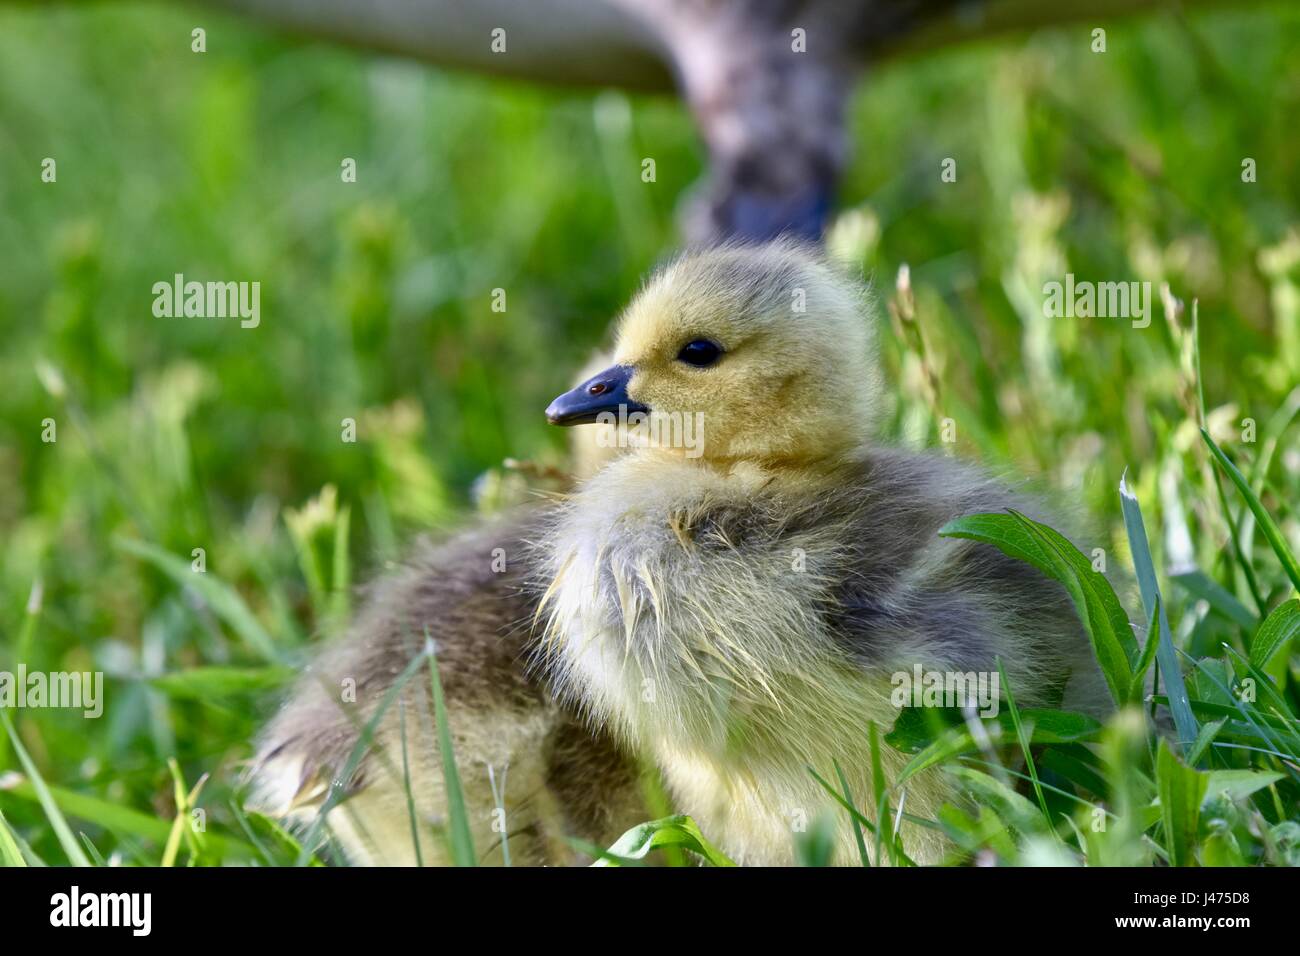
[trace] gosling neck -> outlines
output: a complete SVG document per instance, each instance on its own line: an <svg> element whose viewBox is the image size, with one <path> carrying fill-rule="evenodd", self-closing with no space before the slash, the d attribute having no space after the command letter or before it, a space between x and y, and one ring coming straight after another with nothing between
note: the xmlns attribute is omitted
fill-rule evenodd
<svg viewBox="0 0 1300 956"><path fill-rule="evenodd" d="M710 454L694 457L684 454L680 449L644 447L637 452L648 468L665 462L682 463L726 479L734 479L758 486L812 490L839 485L847 463L855 456L853 449L839 449L832 453L812 455L804 454Z"/></svg>

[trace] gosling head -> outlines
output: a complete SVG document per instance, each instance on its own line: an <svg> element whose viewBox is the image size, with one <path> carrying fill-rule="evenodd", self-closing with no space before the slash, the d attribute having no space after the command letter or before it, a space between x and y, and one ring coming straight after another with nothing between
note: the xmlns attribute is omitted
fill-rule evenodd
<svg viewBox="0 0 1300 956"><path fill-rule="evenodd" d="M629 440L721 466L749 460L767 466L807 466L836 461L862 445L869 437L881 393L875 360L873 327L864 289L807 247L787 241L754 246L725 246L682 256L653 276L620 318L612 365L554 400L545 412L551 424L570 425L627 420Z"/></svg>

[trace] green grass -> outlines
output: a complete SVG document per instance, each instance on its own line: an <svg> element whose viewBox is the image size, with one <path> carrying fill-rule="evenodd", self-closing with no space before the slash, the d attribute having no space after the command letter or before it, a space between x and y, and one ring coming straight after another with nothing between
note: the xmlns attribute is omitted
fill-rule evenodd
<svg viewBox="0 0 1300 956"><path fill-rule="evenodd" d="M701 173L701 151L678 103L527 89L276 38L237 19L208 15L209 53L189 53L192 11L108 5L81 10L0 9L0 336L0 668L106 671L106 711L98 721L59 711L10 711L0 742L0 859L6 862L317 863L316 846L243 809L238 771L285 678L348 616L350 587L380 571L419 529L454 525L511 487L503 458L561 465L564 449L540 413L597 344L646 269L673 247L675 201ZM1296 557L1300 547L1300 155L1293 118L1300 109L1300 13L1281 5L1113 26L1105 55L1090 53L1086 28L1003 42L877 70L856 98L840 235L878 286L890 393L882 415L889 439L910 447L941 447L1008 473L1034 476L1095 520L1078 556L1047 529L1007 524L1075 594L1123 712L1107 725L1017 707L975 741L969 727L881 726L878 745L913 752L911 772L939 763L980 801L907 826L940 826L954 838L954 861L1300 864ZM1118 320L1044 319L1041 286L1069 272L1094 281L1144 280L1172 291L1144 330ZM261 327L153 318L151 285L175 274L263 282ZM811 768L865 837L862 861L907 863L891 835L899 793L847 793L835 766ZM718 853L691 822L670 816L619 842L614 857ZM1111 573L1136 575L1143 601L1127 608L1090 569L1100 553ZM819 822L800 843L801 860L826 859ZM1159 686L1152 702L1142 692L1146 648ZM640 157L656 158L658 183L640 183ZM940 182L942 158L957 158L958 182ZM58 183L39 181L44 157L57 159ZM358 182L340 182L342 158L357 159ZM1258 183L1240 181L1243 157L1257 161ZM207 828L174 827L198 807ZM892 824L870 853L873 818ZM494 288L507 290L507 312L491 311ZM340 440L346 418L358 422L358 442Z"/></svg>

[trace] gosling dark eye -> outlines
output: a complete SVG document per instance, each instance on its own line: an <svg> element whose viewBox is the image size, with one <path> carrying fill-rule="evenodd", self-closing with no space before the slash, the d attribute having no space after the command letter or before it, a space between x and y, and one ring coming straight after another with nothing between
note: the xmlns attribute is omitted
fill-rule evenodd
<svg viewBox="0 0 1300 956"><path fill-rule="evenodd" d="M692 366L701 368L713 365L722 356L722 348L715 343L706 339L696 339L683 346L676 359Z"/></svg>

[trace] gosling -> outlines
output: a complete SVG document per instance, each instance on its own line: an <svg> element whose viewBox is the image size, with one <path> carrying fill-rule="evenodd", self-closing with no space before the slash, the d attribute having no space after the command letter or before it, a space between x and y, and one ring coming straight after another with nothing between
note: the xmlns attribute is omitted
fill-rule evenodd
<svg viewBox="0 0 1300 956"><path fill-rule="evenodd" d="M590 727L549 692L544 675L531 673L525 664L535 602L526 588L532 573L527 560L549 504L535 501L495 520L481 522L441 542L418 545L402 565L372 583L351 629L312 662L261 734L249 772L251 806L307 832L321 812L343 860L356 865L438 865L452 863L448 843L434 832L450 823L427 669L411 677L377 720L372 739L353 769L349 763L363 733L408 665L424 652L426 637L433 639L473 844L481 864L569 865L590 859L574 843L602 848L646 817L639 767L602 729ZM616 433L576 433L571 452L576 477L592 474L619 452Z"/></svg>
<svg viewBox="0 0 1300 956"><path fill-rule="evenodd" d="M627 423L627 439L639 445L602 468L551 514L537 555L538 624L533 660L563 702L658 767L679 811L693 816L708 837L741 864L791 864L797 829L822 814L835 814L835 862L850 863L858 857L850 823L808 771L830 776L838 763L861 807L872 792L868 723L886 732L899 716L893 675L923 671L996 673L1000 659L1020 705L1060 703L1087 711L1104 710L1104 685L1065 589L988 546L936 535L955 516L1013 508L1048 521L1039 502L945 456L908 453L876 445L871 438L882 396L868 294L809 249L786 241L685 254L653 277L620 318L612 366L556 399L545 412L554 425ZM932 819L956 794L940 771L926 771L906 783L905 811ZM903 821L899 833L906 853L920 863L939 862L946 847L936 831ZM882 746L885 774L892 782L906 758Z"/></svg>

